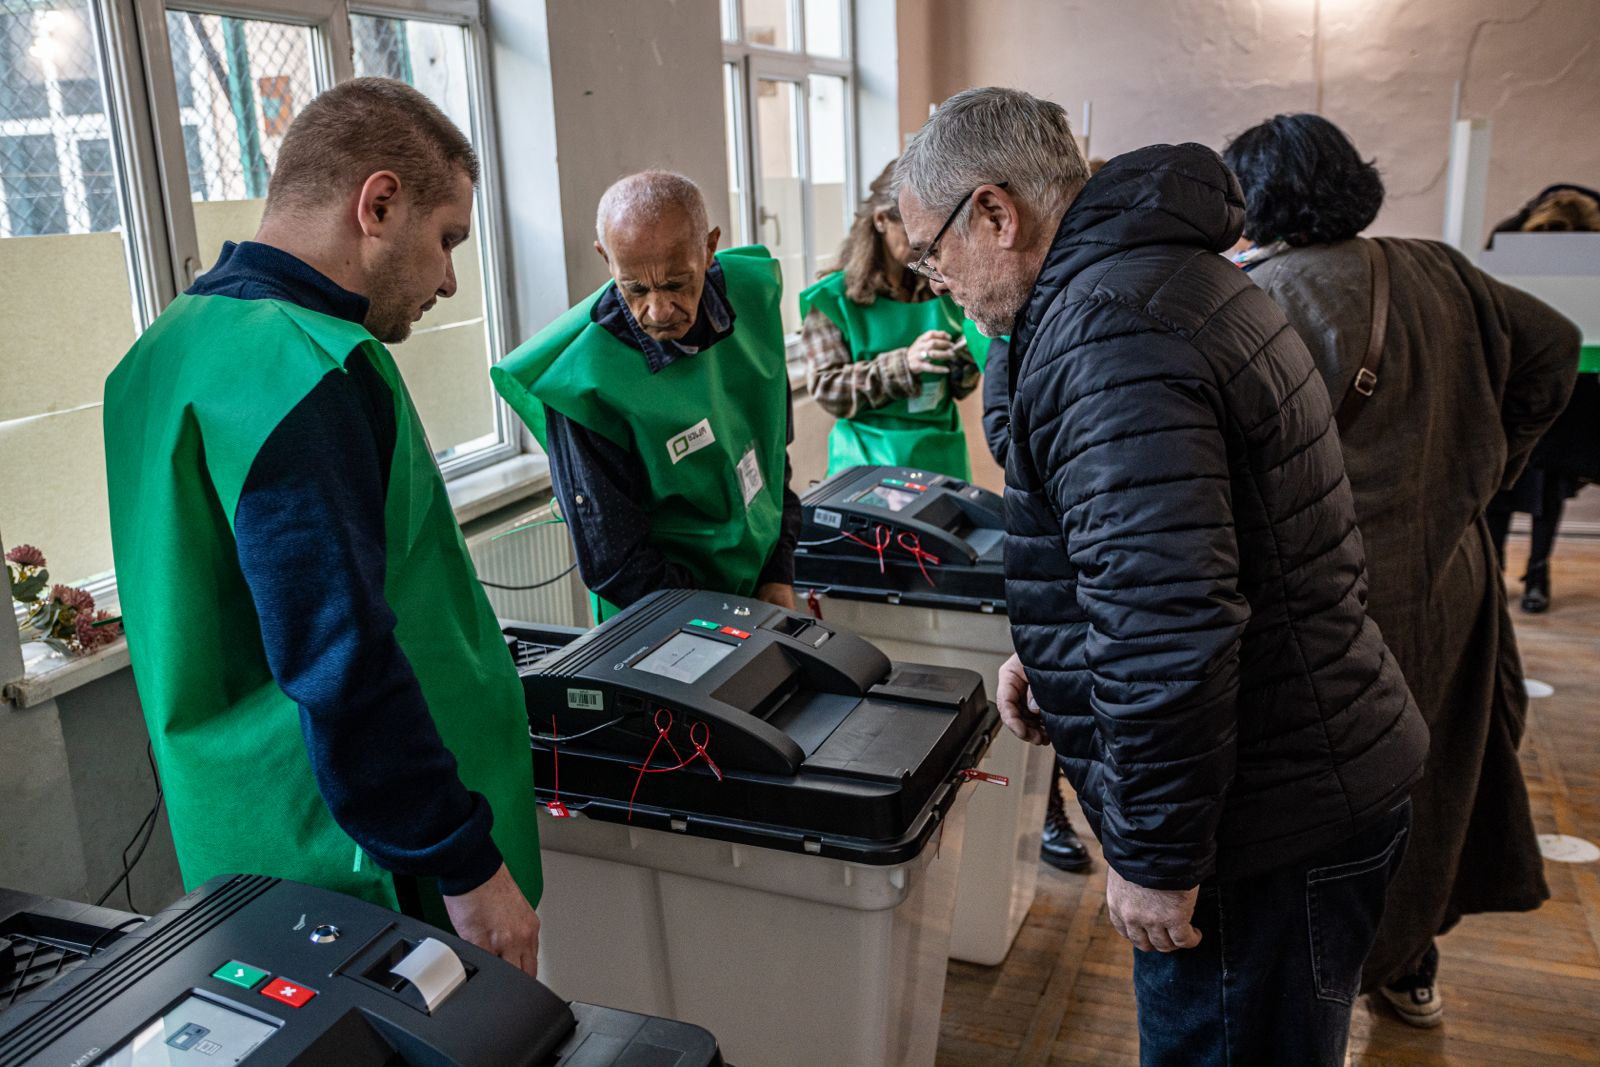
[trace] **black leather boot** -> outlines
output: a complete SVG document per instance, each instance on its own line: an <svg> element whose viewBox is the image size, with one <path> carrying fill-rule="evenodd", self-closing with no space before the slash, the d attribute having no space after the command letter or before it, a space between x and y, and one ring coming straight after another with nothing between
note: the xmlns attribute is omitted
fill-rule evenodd
<svg viewBox="0 0 1600 1067"><path fill-rule="evenodd" d="M1551 600L1550 594L1549 563L1545 562L1529 567L1524 577L1525 588L1520 606L1523 613L1540 614L1548 610Z"/></svg>
<svg viewBox="0 0 1600 1067"><path fill-rule="evenodd" d="M1057 783L1052 779L1041 847L1041 859L1047 864L1063 871L1074 872L1083 871L1091 865L1091 856L1070 823Z"/></svg>

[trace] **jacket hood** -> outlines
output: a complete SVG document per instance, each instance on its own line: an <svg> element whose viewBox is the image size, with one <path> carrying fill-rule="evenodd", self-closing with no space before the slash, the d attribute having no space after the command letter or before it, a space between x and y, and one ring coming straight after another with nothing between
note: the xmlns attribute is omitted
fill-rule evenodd
<svg viewBox="0 0 1600 1067"><path fill-rule="evenodd" d="M1102 259L1144 246L1190 246L1221 254L1233 246L1243 232L1245 201L1238 181L1217 153L1201 144L1151 145L1112 159L1090 179L1063 217L1032 293L1016 324L1016 335L1029 338L1054 297L1074 276Z"/></svg>

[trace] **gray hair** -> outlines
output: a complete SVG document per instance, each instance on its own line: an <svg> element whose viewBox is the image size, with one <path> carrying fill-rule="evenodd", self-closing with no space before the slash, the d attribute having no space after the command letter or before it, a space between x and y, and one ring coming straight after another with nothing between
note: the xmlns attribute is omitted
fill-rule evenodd
<svg viewBox="0 0 1600 1067"><path fill-rule="evenodd" d="M697 235L703 237L709 230L707 209L700 189L692 180L680 174L662 170L650 170L624 177L610 186L600 199L596 214L596 239L605 248L607 229L619 220L640 218L653 219L672 211L682 211Z"/></svg>
<svg viewBox="0 0 1600 1067"><path fill-rule="evenodd" d="M897 189L910 189L925 206L936 211L950 211L978 186L1005 181L1012 196L1047 218L1058 218L1089 177L1089 169L1073 136L1065 111L1057 104L1014 89L989 87L964 90L940 104L900 157L896 172Z"/></svg>

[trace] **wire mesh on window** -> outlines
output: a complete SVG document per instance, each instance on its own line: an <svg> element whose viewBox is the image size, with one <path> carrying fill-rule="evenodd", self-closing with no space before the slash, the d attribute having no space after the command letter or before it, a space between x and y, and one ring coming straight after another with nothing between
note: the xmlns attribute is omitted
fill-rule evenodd
<svg viewBox="0 0 1600 1067"><path fill-rule="evenodd" d="M120 228L121 216L94 17L87 0L0 0L0 238L109 231Z"/></svg>
<svg viewBox="0 0 1600 1067"><path fill-rule="evenodd" d="M385 17L355 15L351 17L355 73L359 76L380 76L400 80L416 88L436 104L470 139L473 135L470 107L468 54L462 28L450 24Z"/></svg>
<svg viewBox="0 0 1600 1067"><path fill-rule="evenodd" d="M193 12L168 11L167 18L192 197L196 201L264 199L277 150L295 114L316 94L308 30L299 26Z"/></svg>

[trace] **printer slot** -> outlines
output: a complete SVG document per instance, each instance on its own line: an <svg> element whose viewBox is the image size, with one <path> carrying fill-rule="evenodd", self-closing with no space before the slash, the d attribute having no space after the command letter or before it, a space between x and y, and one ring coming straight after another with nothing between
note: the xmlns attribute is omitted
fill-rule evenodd
<svg viewBox="0 0 1600 1067"><path fill-rule="evenodd" d="M334 972L377 989L419 1011L431 1014L424 991L403 974L394 969L401 966L429 940L417 941L408 940L392 924ZM465 961L459 961L465 973L461 985L471 980L477 969ZM445 997L432 1005L435 1009L444 1003Z"/></svg>

